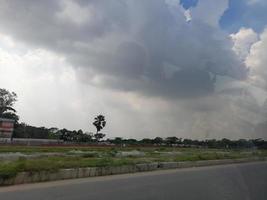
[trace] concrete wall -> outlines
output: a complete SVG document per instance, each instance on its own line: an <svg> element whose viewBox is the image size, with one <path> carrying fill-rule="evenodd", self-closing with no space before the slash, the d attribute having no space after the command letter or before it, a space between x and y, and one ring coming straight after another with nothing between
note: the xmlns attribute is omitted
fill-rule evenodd
<svg viewBox="0 0 267 200"><path fill-rule="evenodd" d="M4 179L0 179L0 186L9 185L31 183L49 181L61 180L70 179L91 177L112 175L130 173L143 172L156 170L175 169L182 168L197 167L215 165L229 164L238 163L252 162L259 161L266 161L267 158L247 158L245 159L239 159L231 160L233 159L223 160L197 161L181 162L165 162L140 164L124 166L106 167L79 168L75 169L62 169L56 172L24 172L17 174L14 178Z"/></svg>
<svg viewBox="0 0 267 200"><path fill-rule="evenodd" d="M11 142L10 138L9 140L0 140L0 143L5 144L9 144L13 143L11 144L24 145L52 145L63 144L63 141L62 140L48 139L39 139L23 138L13 138Z"/></svg>

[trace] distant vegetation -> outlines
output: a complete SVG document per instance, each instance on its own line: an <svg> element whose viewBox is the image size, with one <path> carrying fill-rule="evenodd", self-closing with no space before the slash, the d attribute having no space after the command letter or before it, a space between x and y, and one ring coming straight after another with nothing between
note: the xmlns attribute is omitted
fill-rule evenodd
<svg viewBox="0 0 267 200"><path fill-rule="evenodd" d="M199 140L185 139L174 137L165 137L167 138L156 137L152 139L148 138L140 139L141 140L133 139L128 139L120 137L117 137L113 139L102 139L106 134L98 133L86 133L81 130L73 130L73 131L65 129L50 128L40 127L36 127L30 126L23 123L18 124L14 132L14 138L26 138L49 139L56 139L64 141L65 143L69 143L73 144L77 143L81 144L94 144L98 143L123 146L170 146L193 147L218 148L250 148L267 149L267 141L260 139L254 139L248 140L244 139L234 140L230 140L225 138L220 140L211 139L209 140Z"/></svg>
<svg viewBox="0 0 267 200"><path fill-rule="evenodd" d="M13 106L15 105L13 104L17 101L17 97L16 93L12 92L9 92L8 90L1 88L0 89L0 118L4 118L13 119L17 122L18 122L19 118L17 114L16 115L16 111Z"/></svg>
<svg viewBox="0 0 267 200"><path fill-rule="evenodd" d="M24 123L19 123L19 118L13 106L17 99L16 93L0 88L0 118L7 118L15 120L15 128L13 136L15 138L22 138L45 139L53 139L60 140L66 143L76 144L78 143L89 144L93 144L100 143L105 144L126 146L133 145L142 146L140 145L151 146L170 146L193 147L221 148L252 148L267 149L267 142L262 139L254 139L248 140L244 139L236 140L230 140L225 138L220 140L197 140L177 138L176 136L164 138L158 137L152 139L150 138L145 138L140 140L134 139L128 139L117 137L114 139L108 139L104 140L105 134L100 132L106 125L105 115L99 115L95 117L92 123L96 128L96 133L86 132L79 130L73 130L53 128L39 127L28 125ZM263 132L267 130L267 123L260 123L255 129L256 131Z"/></svg>

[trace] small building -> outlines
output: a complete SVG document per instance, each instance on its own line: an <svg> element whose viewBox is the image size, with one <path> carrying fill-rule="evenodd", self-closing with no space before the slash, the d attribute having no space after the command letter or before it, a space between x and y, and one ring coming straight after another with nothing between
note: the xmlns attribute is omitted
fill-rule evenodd
<svg viewBox="0 0 267 200"><path fill-rule="evenodd" d="M0 118L0 141L2 142L6 142L11 140L14 128L14 123L15 121L10 119Z"/></svg>

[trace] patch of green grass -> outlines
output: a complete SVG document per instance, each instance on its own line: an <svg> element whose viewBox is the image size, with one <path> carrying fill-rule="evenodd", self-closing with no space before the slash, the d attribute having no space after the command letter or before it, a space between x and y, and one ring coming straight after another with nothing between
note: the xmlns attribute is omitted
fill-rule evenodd
<svg viewBox="0 0 267 200"><path fill-rule="evenodd" d="M79 147L75 146L53 146L49 147L43 146L16 146L11 145L7 146L0 146L0 153L20 152L23 153L37 153L41 152L45 153L52 152L50 153L57 152L62 152L64 153L75 150L80 151L94 151L105 152L110 151L111 148L107 147L93 147L83 146Z"/></svg>
<svg viewBox="0 0 267 200"><path fill-rule="evenodd" d="M57 152L62 152L64 153L75 150L80 151L88 151L107 152L128 151L136 150L144 152L152 152L157 151L161 152L166 151L195 151L198 149L188 148L168 147L137 147L139 148L133 147L100 147L80 146L50 146L52 147L46 146L23 146L5 145L1 146L0 144L0 153L18 152L30 154L33 153L41 152L45 153L52 152L50 153Z"/></svg>
<svg viewBox="0 0 267 200"><path fill-rule="evenodd" d="M128 165L136 163L133 160L125 158L121 159L105 158L94 158L72 157L45 157L47 158L33 159L30 160L22 159L16 161L12 161L0 164L0 178L9 178L14 176L19 172L34 172L47 171L54 172L60 169L74 168L93 167L119 166L124 165Z"/></svg>

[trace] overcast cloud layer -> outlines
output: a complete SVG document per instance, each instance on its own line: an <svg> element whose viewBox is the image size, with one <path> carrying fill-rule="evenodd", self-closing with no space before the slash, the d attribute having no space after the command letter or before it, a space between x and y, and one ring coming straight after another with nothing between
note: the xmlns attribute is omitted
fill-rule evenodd
<svg viewBox="0 0 267 200"><path fill-rule="evenodd" d="M109 125L106 131L110 136L141 137L167 136L172 135L191 138L251 138L259 137L266 138L267 136L253 131L256 125L267 120L265 107L267 80L266 66L267 42L267 30L257 33L251 28L242 28L237 32L229 34L222 30L219 22L224 14L229 8L229 0L201 0L187 11L180 5L178 0L107 0L73 1L69 0L55 1L8 0L0 2L0 86L13 90L19 94L18 110L22 120L37 125L90 129L88 120L100 112L107 115ZM247 5L254 5L262 2L247 1ZM15 80L11 80L9 76L15 76Z"/></svg>

